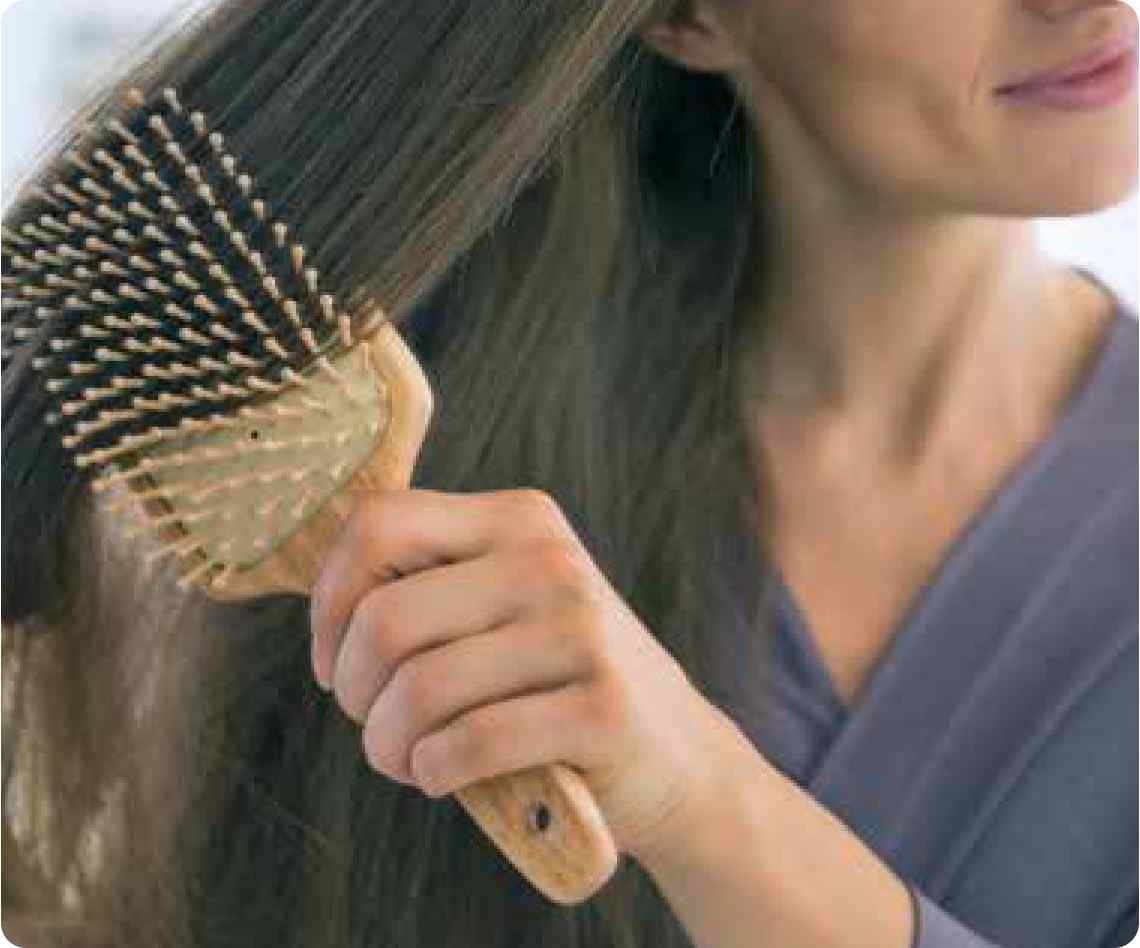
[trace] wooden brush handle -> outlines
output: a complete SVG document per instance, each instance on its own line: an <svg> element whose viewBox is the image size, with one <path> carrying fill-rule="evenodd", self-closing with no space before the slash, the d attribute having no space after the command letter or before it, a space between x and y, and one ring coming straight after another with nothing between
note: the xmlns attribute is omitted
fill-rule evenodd
<svg viewBox="0 0 1140 948"><path fill-rule="evenodd" d="M506 775L465 787L455 795L479 827L534 887L555 902L572 906L590 897L612 876L617 864L617 853L611 834L592 794L577 771L559 762ZM347 355L348 370L374 373L388 390L391 421L370 458L309 522L256 567L234 574L223 588L206 587L208 595L228 602L279 592L311 593L324 556L354 505L354 492L410 487L415 461L427 432L433 405L431 388L420 365L395 328L386 324Z"/></svg>
<svg viewBox="0 0 1140 948"><path fill-rule="evenodd" d="M483 832L531 883L551 900L566 905L578 904L593 895L613 875L618 859L613 839L593 797L579 773L565 764L555 763L520 771L470 785L454 794Z"/></svg>

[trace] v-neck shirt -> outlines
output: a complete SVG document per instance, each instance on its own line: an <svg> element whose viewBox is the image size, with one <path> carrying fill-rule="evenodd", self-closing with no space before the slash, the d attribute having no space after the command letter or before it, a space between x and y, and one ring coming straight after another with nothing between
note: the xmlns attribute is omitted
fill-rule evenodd
<svg viewBox="0 0 1140 948"><path fill-rule="evenodd" d="M793 594L773 569L769 590L773 635L763 642L739 622L726 657L723 707L767 758L839 816L905 878L916 904L916 948L979 948L984 945L1105 946L1136 923L1137 669L1136 659L1137 325L1135 312L1117 297L1113 320L1091 366L1050 431L1011 471L959 533L935 572L915 596L850 709L840 697ZM1102 798L1070 800L1084 780ZM746 532L737 541L756 547Z"/></svg>
<svg viewBox="0 0 1140 948"><path fill-rule="evenodd" d="M1135 334L1136 317L1118 302L1090 367L1047 434L1008 473L957 533L932 575L924 582L896 625L888 643L854 701L845 701L835 684L803 609L777 569L772 569L773 598L786 649L775 657L783 660L791 674L786 681L796 684L813 706L811 717L822 724L817 744L825 744L864 703L872 701L875 678L890 674L888 667L905 648L913 629L937 621L932 612L946 605L939 602L938 588L968 566L971 549L986 541L983 535L1000 528L989 521L1001 521L1005 508L1014 505L1036 480L1048 475L1052 458L1075 436L1074 428L1085 422L1090 402L1095 402L1101 388L1110 378L1121 352Z"/></svg>

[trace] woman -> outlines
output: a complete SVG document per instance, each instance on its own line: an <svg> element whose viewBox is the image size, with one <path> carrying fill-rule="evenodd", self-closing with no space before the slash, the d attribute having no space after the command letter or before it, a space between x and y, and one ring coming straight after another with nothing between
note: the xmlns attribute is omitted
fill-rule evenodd
<svg viewBox="0 0 1140 948"><path fill-rule="evenodd" d="M430 373L440 400L413 486L364 498L328 556L312 602L284 596L226 608L176 594L169 574L142 574L42 427L43 402L21 351L6 369L4 569L5 650L15 698L7 702L5 896L10 936L32 943L187 945L698 945L848 946L1121 945L1136 932L1135 530L1136 332L1134 316L1104 285L1041 254L1028 217L1087 212L1122 200L1135 185L1134 16L1123 3L1041 0L827 3L745 0L440 3L422 0L223 2L167 39L121 83L174 86L213 118L318 255L330 283L388 300ZM611 883L581 907L558 907L538 896L475 829L450 794L473 779L560 759L583 771L626 857ZM1092 51L1113 61L1095 82L1022 83ZM5 217L11 227L36 209L28 190Z"/></svg>

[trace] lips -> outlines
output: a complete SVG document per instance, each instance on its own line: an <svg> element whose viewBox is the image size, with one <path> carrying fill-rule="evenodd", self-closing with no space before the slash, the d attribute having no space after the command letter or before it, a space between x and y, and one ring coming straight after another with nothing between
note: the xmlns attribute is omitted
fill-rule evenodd
<svg viewBox="0 0 1140 948"><path fill-rule="evenodd" d="M1091 75L1133 53L1136 48L1136 39L1130 35L1125 35L1103 44L1086 54L1061 67L1036 73L999 87L997 93L1024 91L1078 80Z"/></svg>

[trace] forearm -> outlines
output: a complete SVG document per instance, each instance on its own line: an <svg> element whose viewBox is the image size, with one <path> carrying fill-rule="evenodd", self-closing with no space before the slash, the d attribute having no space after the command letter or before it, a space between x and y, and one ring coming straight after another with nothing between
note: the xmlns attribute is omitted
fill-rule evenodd
<svg viewBox="0 0 1140 948"><path fill-rule="evenodd" d="M698 948L812 948L908 948L913 938L912 905L905 884L844 824L748 746L741 749L717 795L702 802L655 842L653 850L636 853Z"/></svg>

